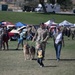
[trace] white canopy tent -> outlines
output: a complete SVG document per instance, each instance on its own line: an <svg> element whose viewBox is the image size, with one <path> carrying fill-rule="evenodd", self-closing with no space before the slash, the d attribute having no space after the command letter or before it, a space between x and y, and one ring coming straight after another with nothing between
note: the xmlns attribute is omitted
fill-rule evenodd
<svg viewBox="0 0 75 75"><path fill-rule="evenodd" d="M74 26L75 28L75 23Z"/></svg>
<svg viewBox="0 0 75 75"><path fill-rule="evenodd" d="M75 25L71 23L66 20L62 21L64 22L59 23L59 26L72 26Z"/></svg>
<svg viewBox="0 0 75 75"><path fill-rule="evenodd" d="M47 25L45 26L53 26L51 25L55 26L58 24L53 21L49 20L43 24Z"/></svg>
<svg viewBox="0 0 75 75"><path fill-rule="evenodd" d="M75 24L74 24L70 27L74 27L75 29Z"/></svg>

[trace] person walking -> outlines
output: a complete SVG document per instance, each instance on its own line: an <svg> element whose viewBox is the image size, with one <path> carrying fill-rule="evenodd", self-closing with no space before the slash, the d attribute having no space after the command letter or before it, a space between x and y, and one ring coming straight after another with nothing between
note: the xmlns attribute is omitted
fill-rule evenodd
<svg viewBox="0 0 75 75"><path fill-rule="evenodd" d="M16 50L18 50L20 43L22 46L23 49L23 40L24 32L23 34L22 30L19 30L18 40L18 44Z"/></svg>
<svg viewBox="0 0 75 75"><path fill-rule="evenodd" d="M0 50L2 50L2 47L3 39L4 30L1 24L0 26Z"/></svg>
<svg viewBox="0 0 75 75"><path fill-rule="evenodd" d="M37 30L33 38L33 41L36 40L36 50L38 53L38 47L39 49L38 45L40 44L40 47L42 51L43 57L44 60L45 54L46 44L49 37L49 32L46 28L45 24L43 23L41 23L39 28Z"/></svg>
<svg viewBox="0 0 75 75"><path fill-rule="evenodd" d="M62 43L64 47L64 38L62 32L62 30L58 28L57 30L56 28L56 33L53 34L54 46L56 53L56 58L59 62L60 58L60 57L62 45Z"/></svg>
<svg viewBox="0 0 75 75"><path fill-rule="evenodd" d="M9 40L9 36L8 31L6 26L4 26L4 30L3 39L3 46L5 51L5 43L6 45L7 51L9 49L8 40Z"/></svg>
<svg viewBox="0 0 75 75"><path fill-rule="evenodd" d="M38 49L37 56L38 56L37 61L40 66L40 67L44 67L43 60L43 53L41 49Z"/></svg>

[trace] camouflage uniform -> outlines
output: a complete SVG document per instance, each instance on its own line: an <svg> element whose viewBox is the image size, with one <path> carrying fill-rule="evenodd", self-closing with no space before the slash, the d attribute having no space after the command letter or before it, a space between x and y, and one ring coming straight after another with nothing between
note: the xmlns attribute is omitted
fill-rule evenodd
<svg viewBox="0 0 75 75"><path fill-rule="evenodd" d="M39 29L38 27L36 34L35 33L36 39L36 50L40 49L38 48L38 44L40 44L40 47L43 52L43 58L45 55L45 50L47 41L49 37L49 33L47 29L43 29L40 27Z"/></svg>

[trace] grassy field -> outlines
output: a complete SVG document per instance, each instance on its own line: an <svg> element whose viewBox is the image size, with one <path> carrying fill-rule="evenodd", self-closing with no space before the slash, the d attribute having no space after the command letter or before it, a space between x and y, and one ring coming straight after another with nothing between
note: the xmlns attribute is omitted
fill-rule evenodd
<svg viewBox="0 0 75 75"><path fill-rule="evenodd" d="M49 39L47 44L46 53L45 59L44 61L45 67L41 68L39 66L36 60L26 60L26 61L24 60L23 51L22 52L21 47L20 45L20 50L15 50L17 46L17 41L9 41L9 50L5 51L0 51L0 75L61 75L59 74L64 75L74 75L75 69L75 38L73 41L70 36L70 40L68 40L66 36L65 38L65 47L62 48L61 55L61 60L58 62L56 61L55 52L53 45L53 41L52 38ZM18 22L18 21L29 24L39 24L40 22L44 22L50 19L54 18L56 20L54 21L58 23L66 19L67 20L73 23L75 23L75 15L66 15L50 14L34 13L26 13L22 12L22 13L20 12L16 13L18 12L0 12L0 21L4 20L13 22L14 23ZM35 42L32 43L31 41L28 41L29 44L34 46L35 44ZM27 40L24 40L24 44L26 41ZM35 57L36 59L36 56Z"/></svg>
<svg viewBox="0 0 75 75"><path fill-rule="evenodd" d="M24 60L23 51L22 52L21 48L20 46L20 50L15 50L17 45L17 41L9 41L9 48L11 48L7 51L0 51L0 75L61 75L59 74L64 75L74 75L75 69L75 40L71 40L71 37L69 41L66 36L65 39L65 47L62 48L61 55L61 59L58 63L58 61L56 61L55 52L53 45L53 40L51 39L48 40L48 42L46 50L46 54L44 62L45 66L46 67L40 68L36 60ZM35 45L35 42L33 43L30 41L27 42L31 45ZM24 43L26 42L25 40ZM35 57L36 59L36 56Z"/></svg>
<svg viewBox="0 0 75 75"><path fill-rule="evenodd" d="M27 24L39 24L41 22L45 22L51 19L54 19L56 23L59 23L65 20L69 21L70 22L75 23L75 14L73 15L66 15L56 14L52 14L48 13L48 14L41 13L37 13L29 12L30 13L26 12L7 12L3 11L1 12L0 10L0 21L5 20L5 21L9 21L15 24L15 23L20 22Z"/></svg>

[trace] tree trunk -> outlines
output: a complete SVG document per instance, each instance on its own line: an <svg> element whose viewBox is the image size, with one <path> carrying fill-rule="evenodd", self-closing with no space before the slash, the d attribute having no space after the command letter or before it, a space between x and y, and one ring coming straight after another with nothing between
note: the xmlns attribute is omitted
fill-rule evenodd
<svg viewBox="0 0 75 75"><path fill-rule="evenodd" d="M39 0L39 2L42 6L45 14L46 12L47 14L46 8L44 4L44 0Z"/></svg>

